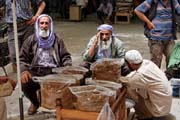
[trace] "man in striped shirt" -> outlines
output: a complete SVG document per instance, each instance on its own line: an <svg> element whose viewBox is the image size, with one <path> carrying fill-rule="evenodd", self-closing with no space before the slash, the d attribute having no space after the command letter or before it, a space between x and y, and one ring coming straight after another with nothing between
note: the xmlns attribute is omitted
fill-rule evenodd
<svg viewBox="0 0 180 120"><path fill-rule="evenodd" d="M166 58L166 65L168 64L171 52L173 47L174 47L176 36L176 26L172 25L175 24L174 17L172 16L176 16L172 12L174 8L175 13L180 14L180 6L177 0L172 0L174 1L168 0L146 0L138 6L136 7L134 11L139 18L147 24L149 34L148 39L148 44L150 49L151 59L158 67L161 67L161 64L163 55L163 53ZM154 13L154 17L152 20L148 19L148 17L144 14L149 10L150 10L152 6L152 2L156 2L157 5L155 15Z"/></svg>

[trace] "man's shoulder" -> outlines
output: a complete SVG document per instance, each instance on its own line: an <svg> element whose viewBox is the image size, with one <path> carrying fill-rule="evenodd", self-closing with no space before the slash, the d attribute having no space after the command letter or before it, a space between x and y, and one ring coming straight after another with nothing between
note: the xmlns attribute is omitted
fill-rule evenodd
<svg viewBox="0 0 180 120"><path fill-rule="evenodd" d="M114 36L113 39L115 45L119 44L117 45L122 44L124 43L118 38L119 37Z"/></svg>

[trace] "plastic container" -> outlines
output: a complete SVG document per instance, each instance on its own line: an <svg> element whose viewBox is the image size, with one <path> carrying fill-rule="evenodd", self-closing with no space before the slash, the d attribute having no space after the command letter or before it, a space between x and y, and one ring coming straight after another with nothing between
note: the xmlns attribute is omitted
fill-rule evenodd
<svg viewBox="0 0 180 120"><path fill-rule="evenodd" d="M173 89L173 95L172 93L173 97L180 97L180 79L176 78L173 78L169 81L171 81L172 91Z"/></svg>

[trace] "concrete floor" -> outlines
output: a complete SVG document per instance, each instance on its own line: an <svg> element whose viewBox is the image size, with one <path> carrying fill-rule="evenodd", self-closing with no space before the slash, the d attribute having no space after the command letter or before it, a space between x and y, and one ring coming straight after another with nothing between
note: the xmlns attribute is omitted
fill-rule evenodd
<svg viewBox="0 0 180 120"><path fill-rule="evenodd" d="M70 21L61 20L58 16L54 17L54 29L58 36L60 36L64 39L66 46L71 54L72 54L73 62L74 65L78 65L82 60L82 59L81 55L90 37L94 35L96 33L96 29L98 25L98 23L95 15L91 15L87 17L87 19L80 22L76 22ZM130 24L114 24L113 26L115 35L119 37L124 43L124 47L128 50L129 49L135 49L139 50L142 54L144 58L149 59L149 50L147 44L147 39L144 37L143 32L143 24L135 18ZM20 119L16 116L19 116L19 106L18 102L19 94L18 86L12 95L13 96L6 97L8 113L8 120L13 120ZM23 100L25 117L25 120L34 120L38 119L39 120L49 119L53 120L53 114L45 114L41 112L44 110L38 110L41 111L37 114L33 116L28 116L26 115L28 107L30 103L24 96ZM178 98L173 98L173 102L171 112L164 120L180 120L180 99ZM15 73L12 73L12 69L10 64L6 66L6 69L9 75L10 76L15 79L17 78ZM180 38L180 34L178 34L178 38ZM0 73L3 74L1 69Z"/></svg>

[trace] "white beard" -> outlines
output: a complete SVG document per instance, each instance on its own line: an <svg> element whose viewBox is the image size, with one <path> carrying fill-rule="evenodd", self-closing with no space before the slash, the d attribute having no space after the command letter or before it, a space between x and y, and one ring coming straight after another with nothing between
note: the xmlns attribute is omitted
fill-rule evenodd
<svg viewBox="0 0 180 120"><path fill-rule="evenodd" d="M43 39L44 38L48 37L50 33L49 28L48 30L40 29L39 30L39 37L40 35Z"/></svg>
<svg viewBox="0 0 180 120"><path fill-rule="evenodd" d="M112 39L110 37L110 40L105 41L101 41L101 49L109 49L111 46Z"/></svg>

